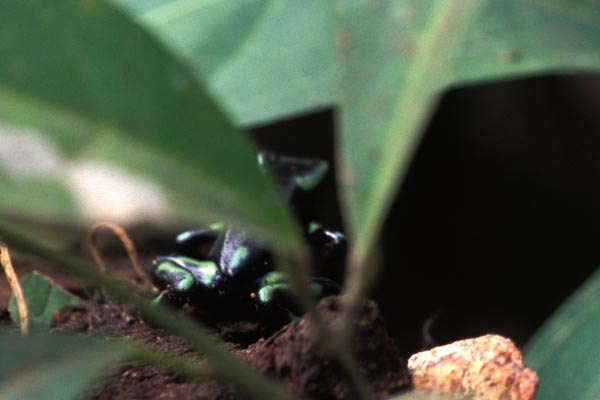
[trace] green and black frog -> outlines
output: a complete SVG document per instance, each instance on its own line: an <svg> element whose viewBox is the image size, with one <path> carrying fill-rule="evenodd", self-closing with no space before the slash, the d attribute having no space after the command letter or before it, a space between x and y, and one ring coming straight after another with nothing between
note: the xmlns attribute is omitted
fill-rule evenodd
<svg viewBox="0 0 600 400"><path fill-rule="evenodd" d="M264 320L287 320L301 314L293 300L293 295L284 273L276 270L270 252L230 225L216 223L204 228L184 232L176 237L178 248L175 254L158 257L155 261L151 277L154 283L162 292L154 301L166 301L179 305L187 303L220 316L237 316L250 314ZM259 166L275 178L281 190L281 194L295 212L297 207L297 199L316 188L323 180L329 169L328 162L321 160L282 156L270 151L261 151L258 155ZM303 225L306 241L322 254L322 261L328 264L342 262L346 247L346 239L342 233L324 228L321 224L308 220ZM309 286L317 299L339 293L339 286L333 281L323 277L311 277Z"/></svg>

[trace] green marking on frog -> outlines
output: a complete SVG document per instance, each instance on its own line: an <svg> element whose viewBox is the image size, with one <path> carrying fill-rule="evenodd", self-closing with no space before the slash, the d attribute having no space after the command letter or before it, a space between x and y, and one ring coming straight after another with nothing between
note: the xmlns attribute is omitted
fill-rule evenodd
<svg viewBox="0 0 600 400"><path fill-rule="evenodd" d="M231 264L233 269L236 269L240 267L248 257L249 253L249 251L248 247L244 246L241 247L237 249L236 249L234 255L233 253Z"/></svg>
<svg viewBox="0 0 600 400"><path fill-rule="evenodd" d="M203 235L207 234L216 233L223 231L225 224L221 222L216 222L218 223L213 223L209 225L206 229L198 230L191 230L181 233L176 236L176 242L183 243L199 235L199 231Z"/></svg>
<svg viewBox="0 0 600 400"><path fill-rule="evenodd" d="M257 294L259 299L261 303L266 304L272 301L276 291L281 290L289 290L289 286L284 283L277 283L279 284L274 284L266 286L260 289Z"/></svg>
<svg viewBox="0 0 600 400"><path fill-rule="evenodd" d="M193 232L191 231L188 231L181 233L176 236L176 241L181 242L183 242L190 239L193 235Z"/></svg>
<svg viewBox="0 0 600 400"><path fill-rule="evenodd" d="M338 239L344 239L347 237L344 234L338 231L333 231L334 236Z"/></svg>
<svg viewBox="0 0 600 400"><path fill-rule="evenodd" d="M223 230L225 226L225 224L221 222L216 222L218 223L213 223L209 225L209 229L210 229L216 232L219 232Z"/></svg>
<svg viewBox="0 0 600 400"><path fill-rule="evenodd" d="M205 286L210 286L216 276L218 272L218 268L215 262L211 261L202 261L187 257L183 256L179 256L178 258L183 261L187 263L195 266L199 269L200 273L200 280Z"/></svg>
<svg viewBox="0 0 600 400"><path fill-rule="evenodd" d="M308 175L300 175L295 177L294 181L298 187L304 190L311 190L315 188L323 179L329 168L326 163L321 163L315 171Z"/></svg>
<svg viewBox="0 0 600 400"><path fill-rule="evenodd" d="M260 287L272 285L276 284L285 283L285 274L279 271L272 271L263 276L258 282L258 284Z"/></svg>
<svg viewBox="0 0 600 400"><path fill-rule="evenodd" d="M186 291L192 288L194 284L195 280L193 274L180 266L170 261L166 261L159 264L156 268L157 273L161 273L163 272L174 275L177 275L179 279L175 282L173 286L179 291Z"/></svg>
<svg viewBox="0 0 600 400"><path fill-rule="evenodd" d="M315 233L317 231L322 228L322 225L320 223L312 221L313 222L310 222L308 229L308 233L311 234Z"/></svg>

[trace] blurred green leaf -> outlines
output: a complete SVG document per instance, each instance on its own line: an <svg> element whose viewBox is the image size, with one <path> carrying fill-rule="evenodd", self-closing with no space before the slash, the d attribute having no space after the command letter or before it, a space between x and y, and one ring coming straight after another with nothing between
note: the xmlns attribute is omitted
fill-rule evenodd
<svg viewBox="0 0 600 400"><path fill-rule="evenodd" d="M337 10L339 23L336 36L340 133L339 140L339 174L346 218L358 249L359 258L365 258L385 218L386 213L401 183L428 119L442 90L460 83L503 78L515 75L578 68L600 68L600 6L583 0L527 1L439 0L391 1L352 0L340 2Z"/></svg>
<svg viewBox="0 0 600 400"><path fill-rule="evenodd" d="M187 375L202 378L209 375L234 385L254 398L274 400L284 398L296 398L288 393L284 386L252 369L228 351L196 321L181 316L165 305L155 304L149 301L147 295L143 295L133 288L109 277L81 258L60 253L35 240L30 239L21 226L17 226L0 218L0 235L11 248L43 260L57 271L100 287L114 299L129 307L148 323L157 328L162 328L183 339L202 353L210 364L210 371L183 363L179 363L166 359L164 354L158 354L148 348L142 349L136 344L136 358L176 369Z"/></svg>
<svg viewBox="0 0 600 400"><path fill-rule="evenodd" d="M93 340L81 337L53 335L22 337L0 334L0 398L7 400L53 400L57 399L66 400L78 398L111 367L131 354L130 346L122 342Z"/></svg>
<svg viewBox="0 0 600 400"><path fill-rule="evenodd" d="M30 320L30 333L47 333L50 327L50 323L54 313L65 305L80 303L80 299L72 295L55 285L52 281L36 272L25 276L20 279L21 284L28 308ZM19 314L15 297L11 294L9 305L9 311L12 319L19 325Z"/></svg>
<svg viewBox="0 0 600 400"><path fill-rule="evenodd" d="M538 372L540 382L536 399L543 400L595 400L600 398L600 341L598 337L600 330L600 271L597 272L567 300L542 327L531 340L525 352L527 365Z"/></svg>
<svg viewBox="0 0 600 400"><path fill-rule="evenodd" d="M254 151L207 95L192 73L157 41L130 18L103 0L56 0L42 7L34 0L0 2L0 95L0 147L0 186L15 202L0 202L3 212L45 219L87 221L105 218L128 224L150 219L166 222L235 221L237 226L277 242L281 247L298 244L296 230L273 185L258 169ZM40 196L32 195L31 186L44 180L46 206L40 206Z"/></svg>
<svg viewBox="0 0 600 400"><path fill-rule="evenodd" d="M208 90L216 97L236 123L242 125L256 124L302 112L331 106L333 95L333 2L318 0L291 1L285 0L266 0L222 1L190 0L177 1L165 0L150 1L142 0L112 0L137 17L141 23L151 28L162 40L190 63L197 74L206 82Z"/></svg>

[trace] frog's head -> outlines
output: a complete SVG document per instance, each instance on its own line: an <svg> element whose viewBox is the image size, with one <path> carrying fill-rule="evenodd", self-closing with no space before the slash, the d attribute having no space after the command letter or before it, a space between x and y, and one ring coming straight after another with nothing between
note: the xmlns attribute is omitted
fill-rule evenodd
<svg viewBox="0 0 600 400"><path fill-rule="evenodd" d="M283 156L267 150L263 150L258 153L258 163L262 170L270 172L278 182L282 189L286 198L289 199L294 189L298 188L305 191L309 191L313 189L322 181L329 169L329 164L324 160Z"/></svg>

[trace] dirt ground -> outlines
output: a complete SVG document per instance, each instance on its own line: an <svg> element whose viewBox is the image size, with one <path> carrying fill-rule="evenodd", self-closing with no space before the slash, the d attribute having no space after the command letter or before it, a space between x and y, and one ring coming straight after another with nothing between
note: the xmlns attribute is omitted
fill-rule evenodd
<svg viewBox="0 0 600 400"><path fill-rule="evenodd" d="M228 351L243 359L256 368L287 383L291 389L310 399L351 399L353 395L344 375L334 362L316 349L309 320L304 317L277 329L260 321L226 320L202 321L212 334L222 340ZM51 331L97 336L126 337L136 339L174 355L186 357L194 361L203 362L203 355L195 352L179 339L152 327L122 306L104 298L99 291L76 288L75 292L87 297L81 304L64 307L53 318ZM151 365L130 362L116 366L106 379L92 388L86 398L93 399L231 399L244 398L230 387L211 382L194 382L176 374ZM397 347L387 333L384 322L375 303L366 300L356 324L356 339L353 344L353 350L357 356L362 374L370 386L373 398L384 398L409 386L409 377L405 361L401 356ZM334 324L339 320L339 296L324 298L318 305L318 310L327 323ZM0 285L0 311L7 305L10 292L4 283ZM25 263L17 266L20 277L34 269L34 265ZM178 311L193 317L199 315L192 307ZM10 323L6 311L1 311L0 320L5 324ZM62 282L72 289L77 284L67 280ZM117 272L121 277L128 274Z"/></svg>

